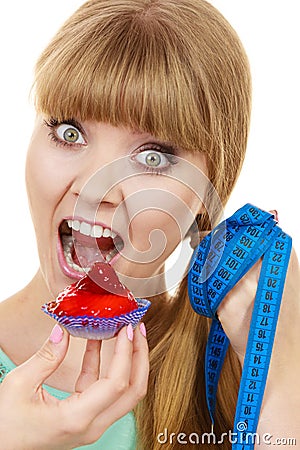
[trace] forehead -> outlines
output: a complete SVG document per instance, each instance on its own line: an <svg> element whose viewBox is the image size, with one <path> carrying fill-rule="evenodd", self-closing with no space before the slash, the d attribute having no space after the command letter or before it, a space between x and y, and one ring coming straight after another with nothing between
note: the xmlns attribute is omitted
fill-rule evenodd
<svg viewBox="0 0 300 450"><path fill-rule="evenodd" d="M127 126L134 130L143 130L162 140L174 142L178 147L194 150L207 147L204 143L208 136L203 117L208 103L205 98L199 70L199 62L193 67L191 62L200 60L200 56L190 58L185 47L181 28L172 21L168 25L154 16L150 27L145 25L141 17L134 14L123 15L114 8L112 23L105 14L105 8L110 9L108 1L103 5L99 1L99 7L91 10L95 21L88 20L89 15L81 14L79 23L75 15L56 36L42 55L36 66L36 104L38 111L61 120L79 116L82 120L94 120L117 125Z"/></svg>

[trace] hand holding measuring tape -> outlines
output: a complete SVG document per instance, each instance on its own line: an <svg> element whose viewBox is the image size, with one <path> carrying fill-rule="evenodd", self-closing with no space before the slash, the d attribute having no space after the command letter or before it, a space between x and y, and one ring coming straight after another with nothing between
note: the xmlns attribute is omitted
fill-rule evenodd
<svg viewBox="0 0 300 450"><path fill-rule="evenodd" d="M207 345L205 368L207 404L213 424L216 401L216 394L218 381L230 338L243 364L243 369L236 411L234 431L239 436L238 443L233 445L234 449L249 450L254 448L254 444L247 442L247 434L256 432L271 356L277 321L291 249L291 238L280 229L272 215L248 204L239 210L230 218L219 225L200 243L193 256L189 276L189 293L192 306L197 313L213 318ZM245 342L240 342L236 339L239 334L239 326L246 322L237 320L230 322L230 315L233 311L232 293L228 294L231 290L244 291L237 284L249 270L253 279L260 278L256 292L257 283L250 283L250 298L256 294L244 361ZM234 298L240 303L235 306L235 314L249 312L249 306L245 309L240 299ZM258 261L263 257L260 273ZM242 430L238 425L242 422L246 425ZM224 308L220 306L226 296ZM238 328L232 331L235 322ZM221 326L225 324L226 334ZM217 310L221 317L215 315Z"/></svg>

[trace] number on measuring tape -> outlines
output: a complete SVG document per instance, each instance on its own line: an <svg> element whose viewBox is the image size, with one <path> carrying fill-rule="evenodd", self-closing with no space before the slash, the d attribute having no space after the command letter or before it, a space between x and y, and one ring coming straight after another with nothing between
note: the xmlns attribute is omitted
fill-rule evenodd
<svg viewBox="0 0 300 450"><path fill-rule="evenodd" d="M279 228L272 214L261 210L253 205L247 204L205 237L194 252L188 277L188 288L191 305L197 313L213 319L206 348L205 367L206 398L211 419L213 424L218 383L229 341L216 315L217 310L224 297L258 260L263 257L262 264L251 321L234 422L234 432L238 434L238 442L231 447L236 450L253 450L254 444L247 441L247 433L255 433L257 425L267 377L285 279L290 256L292 242L290 237ZM239 425L243 422L243 431Z"/></svg>

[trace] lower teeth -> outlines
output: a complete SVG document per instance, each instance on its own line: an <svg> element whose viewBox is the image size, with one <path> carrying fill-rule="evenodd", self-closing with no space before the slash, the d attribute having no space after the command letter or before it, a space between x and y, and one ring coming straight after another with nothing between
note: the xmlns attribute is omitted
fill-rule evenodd
<svg viewBox="0 0 300 450"><path fill-rule="evenodd" d="M64 254L67 264L74 270L78 272L87 273L90 269L90 267L82 267L75 263L74 262L72 258L72 252L74 244L73 239L73 237L68 235L64 235L63 237L62 235L62 241ZM115 248L109 252L104 258L108 264L118 252L119 251Z"/></svg>
<svg viewBox="0 0 300 450"><path fill-rule="evenodd" d="M107 254L105 258L107 262L110 262L113 258L118 252L118 250L117 249L113 249L109 254Z"/></svg>

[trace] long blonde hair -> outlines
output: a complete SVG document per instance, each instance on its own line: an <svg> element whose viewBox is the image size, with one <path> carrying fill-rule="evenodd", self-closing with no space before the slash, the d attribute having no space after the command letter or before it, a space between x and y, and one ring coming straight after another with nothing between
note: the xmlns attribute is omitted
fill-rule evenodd
<svg viewBox="0 0 300 450"><path fill-rule="evenodd" d="M241 168L246 148L251 108L251 83L247 57L236 33L220 13L211 5L203 0L90 0L79 8L62 27L42 54L36 65L35 100L37 111L61 121L75 117L84 120L95 120L117 125L125 125L138 130L148 132L160 139L172 142L178 146L192 152L203 152L207 158L210 179L224 206L233 188ZM139 442L139 448L155 450L161 447L156 436L167 428L169 433L197 433L210 432L210 423L205 401L203 360L209 321L196 315L189 305L186 277L170 303L163 294L153 301L152 311L147 318L151 366L148 395L136 408ZM215 433L227 432L232 426L240 370L235 355L229 350L220 383ZM198 224L200 231L216 225L203 214ZM182 448L175 438L166 448ZM223 448L231 448L230 444L223 443Z"/></svg>

